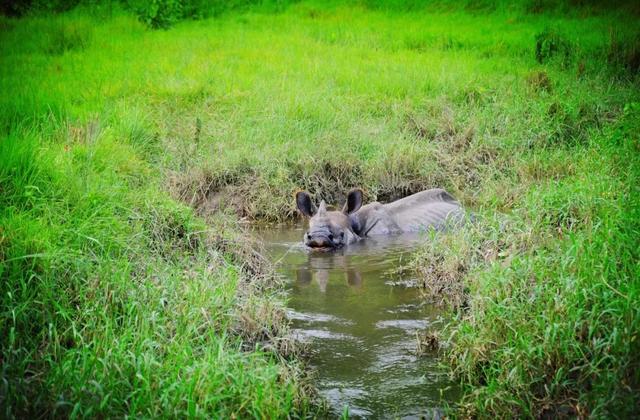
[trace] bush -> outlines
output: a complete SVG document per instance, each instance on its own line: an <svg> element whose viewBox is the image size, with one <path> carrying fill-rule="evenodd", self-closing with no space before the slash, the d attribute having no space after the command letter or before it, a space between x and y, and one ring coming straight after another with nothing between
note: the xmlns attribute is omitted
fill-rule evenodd
<svg viewBox="0 0 640 420"><path fill-rule="evenodd" d="M149 2L143 1L135 2L133 7L140 20L152 28L166 28L172 25L183 17L183 8L182 1L178 0L153 0Z"/></svg>
<svg viewBox="0 0 640 420"><path fill-rule="evenodd" d="M216 16L226 11L256 4L274 4L279 5L289 3L286 1L263 2L255 0L156 0L149 1L139 0L125 0L127 7L131 9L138 15L139 19L150 27L156 29L161 28L165 29L171 26L177 22L184 19L200 19L212 16Z"/></svg>
<svg viewBox="0 0 640 420"><path fill-rule="evenodd" d="M9 16L21 16L31 11L63 12L71 9L77 6L81 0L2 0L0 3L0 13Z"/></svg>
<svg viewBox="0 0 640 420"><path fill-rule="evenodd" d="M551 29L546 29L535 36L535 52L536 60L541 64L549 61L555 56L559 57L563 66L566 66L570 61L572 54L572 46L570 42L556 31Z"/></svg>

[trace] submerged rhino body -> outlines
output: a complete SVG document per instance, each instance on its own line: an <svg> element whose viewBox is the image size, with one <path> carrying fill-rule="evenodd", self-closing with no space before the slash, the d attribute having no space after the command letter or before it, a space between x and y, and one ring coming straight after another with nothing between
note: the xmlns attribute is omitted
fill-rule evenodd
<svg viewBox="0 0 640 420"><path fill-rule="evenodd" d="M368 236L381 235L391 235L431 229L440 230L448 225L459 223L464 219L464 211L459 202L443 189L434 189L423 191L390 203L384 204L376 202L362 206L363 194L361 190L355 189L348 193L346 203L341 211L328 211L323 200L316 210L308 193L301 191L296 194L296 203L299 211L309 219L309 229L305 234L303 240L308 247L319 249L335 249L362 239Z"/></svg>

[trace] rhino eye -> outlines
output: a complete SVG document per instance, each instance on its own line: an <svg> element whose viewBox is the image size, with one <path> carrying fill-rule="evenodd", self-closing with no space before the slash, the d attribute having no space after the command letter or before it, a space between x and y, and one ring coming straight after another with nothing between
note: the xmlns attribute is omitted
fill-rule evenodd
<svg viewBox="0 0 640 420"><path fill-rule="evenodd" d="M341 238L344 238L344 232L341 232L340 235Z"/></svg>
<svg viewBox="0 0 640 420"><path fill-rule="evenodd" d="M331 234L329 234L328 237L329 240L333 240L334 236Z"/></svg>

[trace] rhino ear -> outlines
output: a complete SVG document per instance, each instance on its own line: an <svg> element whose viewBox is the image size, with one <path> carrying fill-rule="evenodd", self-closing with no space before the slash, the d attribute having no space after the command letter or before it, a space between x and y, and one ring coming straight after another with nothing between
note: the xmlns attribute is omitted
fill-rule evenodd
<svg viewBox="0 0 640 420"><path fill-rule="evenodd" d="M350 214L360 209L362 205L363 201L363 193L361 189L351 189L347 195L347 199L345 204L342 210L344 214Z"/></svg>
<svg viewBox="0 0 640 420"><path fill-rule="evenodd" d="M312 202L310 195L305 191L298 191L296 194L296 204L298 209L304 216L308 217L312 217L315 212L315 207Z"/></svg>

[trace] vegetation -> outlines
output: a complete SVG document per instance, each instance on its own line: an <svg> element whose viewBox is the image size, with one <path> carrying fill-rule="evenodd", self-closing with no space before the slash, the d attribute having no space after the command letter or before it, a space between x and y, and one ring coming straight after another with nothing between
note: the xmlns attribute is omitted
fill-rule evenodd
<svg viewBox="0 0 640 420"><path fill-rule="evenodd" d="M590 149L577 151L576 147L558 152L574 169L569 176L528 185L520 204L508 215L483 210L483 216L460 232L452 233L427 245L411 263L423 283L427 297L437 302L446 302L457 309L457 318L439 338L449 341L448 361L468 389L460 408L468 414L497 414L502 417L540 417L564 415L586 417L632 417L637 414L640 383L637 331L640 324L638 247L640 202L637 189L640 164L638 150L640 107L636 104L625 108L618 127L596 135Z"/></svg>
<svg viewBox="0 0 640 420"><path fill-rule="evenodd" d="M424 248L412 262L433 298L448 300L458 317L438 337L451 343L447 355L466 390L459 413L482 416L629 415L639 412L639 370L638 174L640 102L638 84L640 40L634 4L609 9L594 2L571 8L571 2L414 2L231 3L218 10L215 2L159 1L70 7L37 7L21 18L0 17L0 97L0 333L3 416L248 416L271 417L312 415L311 398L286 330L279 284L248 242L236 218L286 220L296 215L291 193L302 188L336 203L352 185L364 187L368 199L391 200L429 187L445 187L476 213L477 222ZM68 10L58 15L36 13L43 10Z"/></svg>

